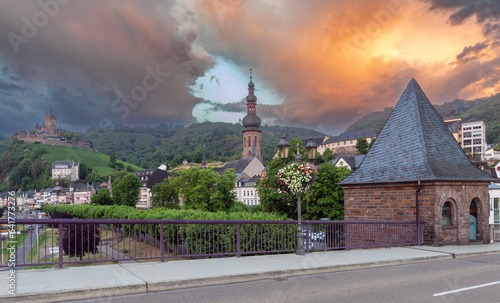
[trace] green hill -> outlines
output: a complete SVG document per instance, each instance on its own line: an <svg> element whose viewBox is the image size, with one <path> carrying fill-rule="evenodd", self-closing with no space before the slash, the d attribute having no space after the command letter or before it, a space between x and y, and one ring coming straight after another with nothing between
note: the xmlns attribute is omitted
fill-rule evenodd
<svg viewBox="0 0 500 303"><path fill-rule="evenodd" d="M169 163L171 167L180 165L185 158L190 162L201 163L204 153L208 162L227 162L241 158L242 146L242 133L243 127L240 123L204 122L202 123L195 123L185 127L164 124L154 127L138 127L116 126L109 128L93 128L84 133L85 138L91 141L95 149L108 155L114 152L119 159L144 167L154 167L161 163ZM276 147L282 135L287 133L293 138L307 139L313 137L322 137L326 134L312 130L301 128L287 128L276 126L266 126L261 126L262 133L261 142L265 165L277 151Z"/></svg>
<svg viewBox="0 0 500 303"><path fill-rule="evenodd" d="M492 144L500 142L500 94L499 94L486 98L482 98L469 101L459 99L439 105L433 105L444 119L448 117L451 111L454 111L456 116L462 118L464 122L479 121L484 121L486 125L486 141ZM371 112L367 114L348 127L347 131L353 131L371 128L375 129L378 133L380 131L392 110L392 108L386 108L382 111Z"/></svg>
<svg viewBox="0 0 500 303"><path fill-rule="evenodd" d="M110 163L110 157L99 152L72 147L45 145L37 143L29 144L24 144L21 140L13 139L3 144L5 149L0 156L0 191L7 191L20 189L24 191L55 186L57 181L51 179L51 165L56 161L74 160L80 163L80 178L82 182L104 181L109 175L122 174L135 170L141 169L140 167L118 160L114 164Z"/></svg>
<svg viewBox="0 0 500 303"><path fill-rule="evenodd" d="M77 148L77 147L56 146L48 145L42 145L47 151L44 158L50 163L57 161L73 160L84 164L101 175L108 175L116 172L116 170L108 166L110 158L109 156L95 151ZM122 163L124 167L131 166L133 170L141 170L142 168L117 159L116 163Z"/></svg>

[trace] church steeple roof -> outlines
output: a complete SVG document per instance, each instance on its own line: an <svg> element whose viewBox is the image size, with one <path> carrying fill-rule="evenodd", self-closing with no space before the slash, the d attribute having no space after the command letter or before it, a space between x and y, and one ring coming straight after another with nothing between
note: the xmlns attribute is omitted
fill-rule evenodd
<svg viewBox="0 0 500 303"><path fill-rule="evenodd" d="M352 184L424 181L436 180L477 181L493 180L490 176L472 164L463 151L415 79L412 78L386 122L375 142L358 169L340 183L342 185Z"/></svg>
<svg viewBox="0 0 500 303"><path fill-rule="evenodd" d="M246 130L247 129L256 129L260 127L261 123L261 119L257 116L256 111L256 104L257 98L254 94L255 85L254 84L252 80L252 69L250 69L250 81L248 85L248 90L249 92L247 98L246 96L247 106L247 115L243 118L242 123Z"/></svg>

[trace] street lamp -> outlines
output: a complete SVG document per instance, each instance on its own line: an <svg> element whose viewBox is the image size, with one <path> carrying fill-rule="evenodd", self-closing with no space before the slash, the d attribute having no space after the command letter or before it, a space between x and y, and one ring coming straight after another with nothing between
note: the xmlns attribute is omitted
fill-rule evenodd
<svg viewBox="0 0 500 303"><path fill-rule="evenodd" d="M309 139L309 140L305 146L307 153L309 162L312 163L313 163L316 158L316 155L318 146L314 140L313 139Z"/></svg>
<svg viewBox="0 0 500 303"><path fill-rule="evenodd" d="M285 164L286 160L287 160L290 148L290 146L289 141L288 141L286 136L282 136L282 138L277 146L279 149L280 158L281 158L284 164Z"/></svg>

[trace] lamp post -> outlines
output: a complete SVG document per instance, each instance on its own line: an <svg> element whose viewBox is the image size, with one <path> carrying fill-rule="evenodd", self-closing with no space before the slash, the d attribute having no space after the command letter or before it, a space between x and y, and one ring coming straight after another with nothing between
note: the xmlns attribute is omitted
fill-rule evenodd
<svg viewBox="0 0 500 303"><path fill-rule="evenodd" d="M282 138L279 143L277 147L279 148L279 153L284 165L285 165L289 153L290 147L289 141L288 141L286 136L282 136Z"/></svg>
<svg viewBox="0 0 500 303"><path fill-rule="evenodd" d="M305 146L307 152L309 163L311 163L312 164L316 158L317 150L318 146L314 140L313 139L309 139L309 140Z"/></svg>
<svg viewBox="0 0 500 303"><path fill-rule="evenodd" d="M300 190L297 194L298 200L298 216L297 237L297 247L296 254L299 255L305 255L304 240L304 235L302 231L301 212L301 194ZM299 143L297 143L297 149L295 157L296 163L300 165L302 158L299 151Z"/></svg>

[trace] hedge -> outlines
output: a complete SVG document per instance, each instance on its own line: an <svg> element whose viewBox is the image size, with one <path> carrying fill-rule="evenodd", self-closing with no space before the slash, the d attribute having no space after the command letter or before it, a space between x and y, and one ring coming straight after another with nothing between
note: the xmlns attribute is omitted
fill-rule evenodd
<svg viewBox="0 0 500 303"><path fill-rule="evenodd" d="M232 212L228 213L222 212L209 212L193 210L178 210L159 208L148 210L141 210L127 206L97 206L86 204L82 205L46 205L42 209L50 215L56 211L65 212L81 219L160 219L183 220L287 220L286 216L282 216L261 212L256 213L244 212ZM176 246L182 243L187 246L193 254L212 254L226 252L236 252L236 236L237 228L235 224L164 224L164 234L165 244ZM293 248L295 244L296 226L287 224L271 225L241 224L240 229L240 248L241 252L275 250L279 247L283 249ZM151 225L140 224L116 226L127 232L139 232L153 236L156 235L156 239L159 240L160 225L156 225L156 231Z"/></svg>

